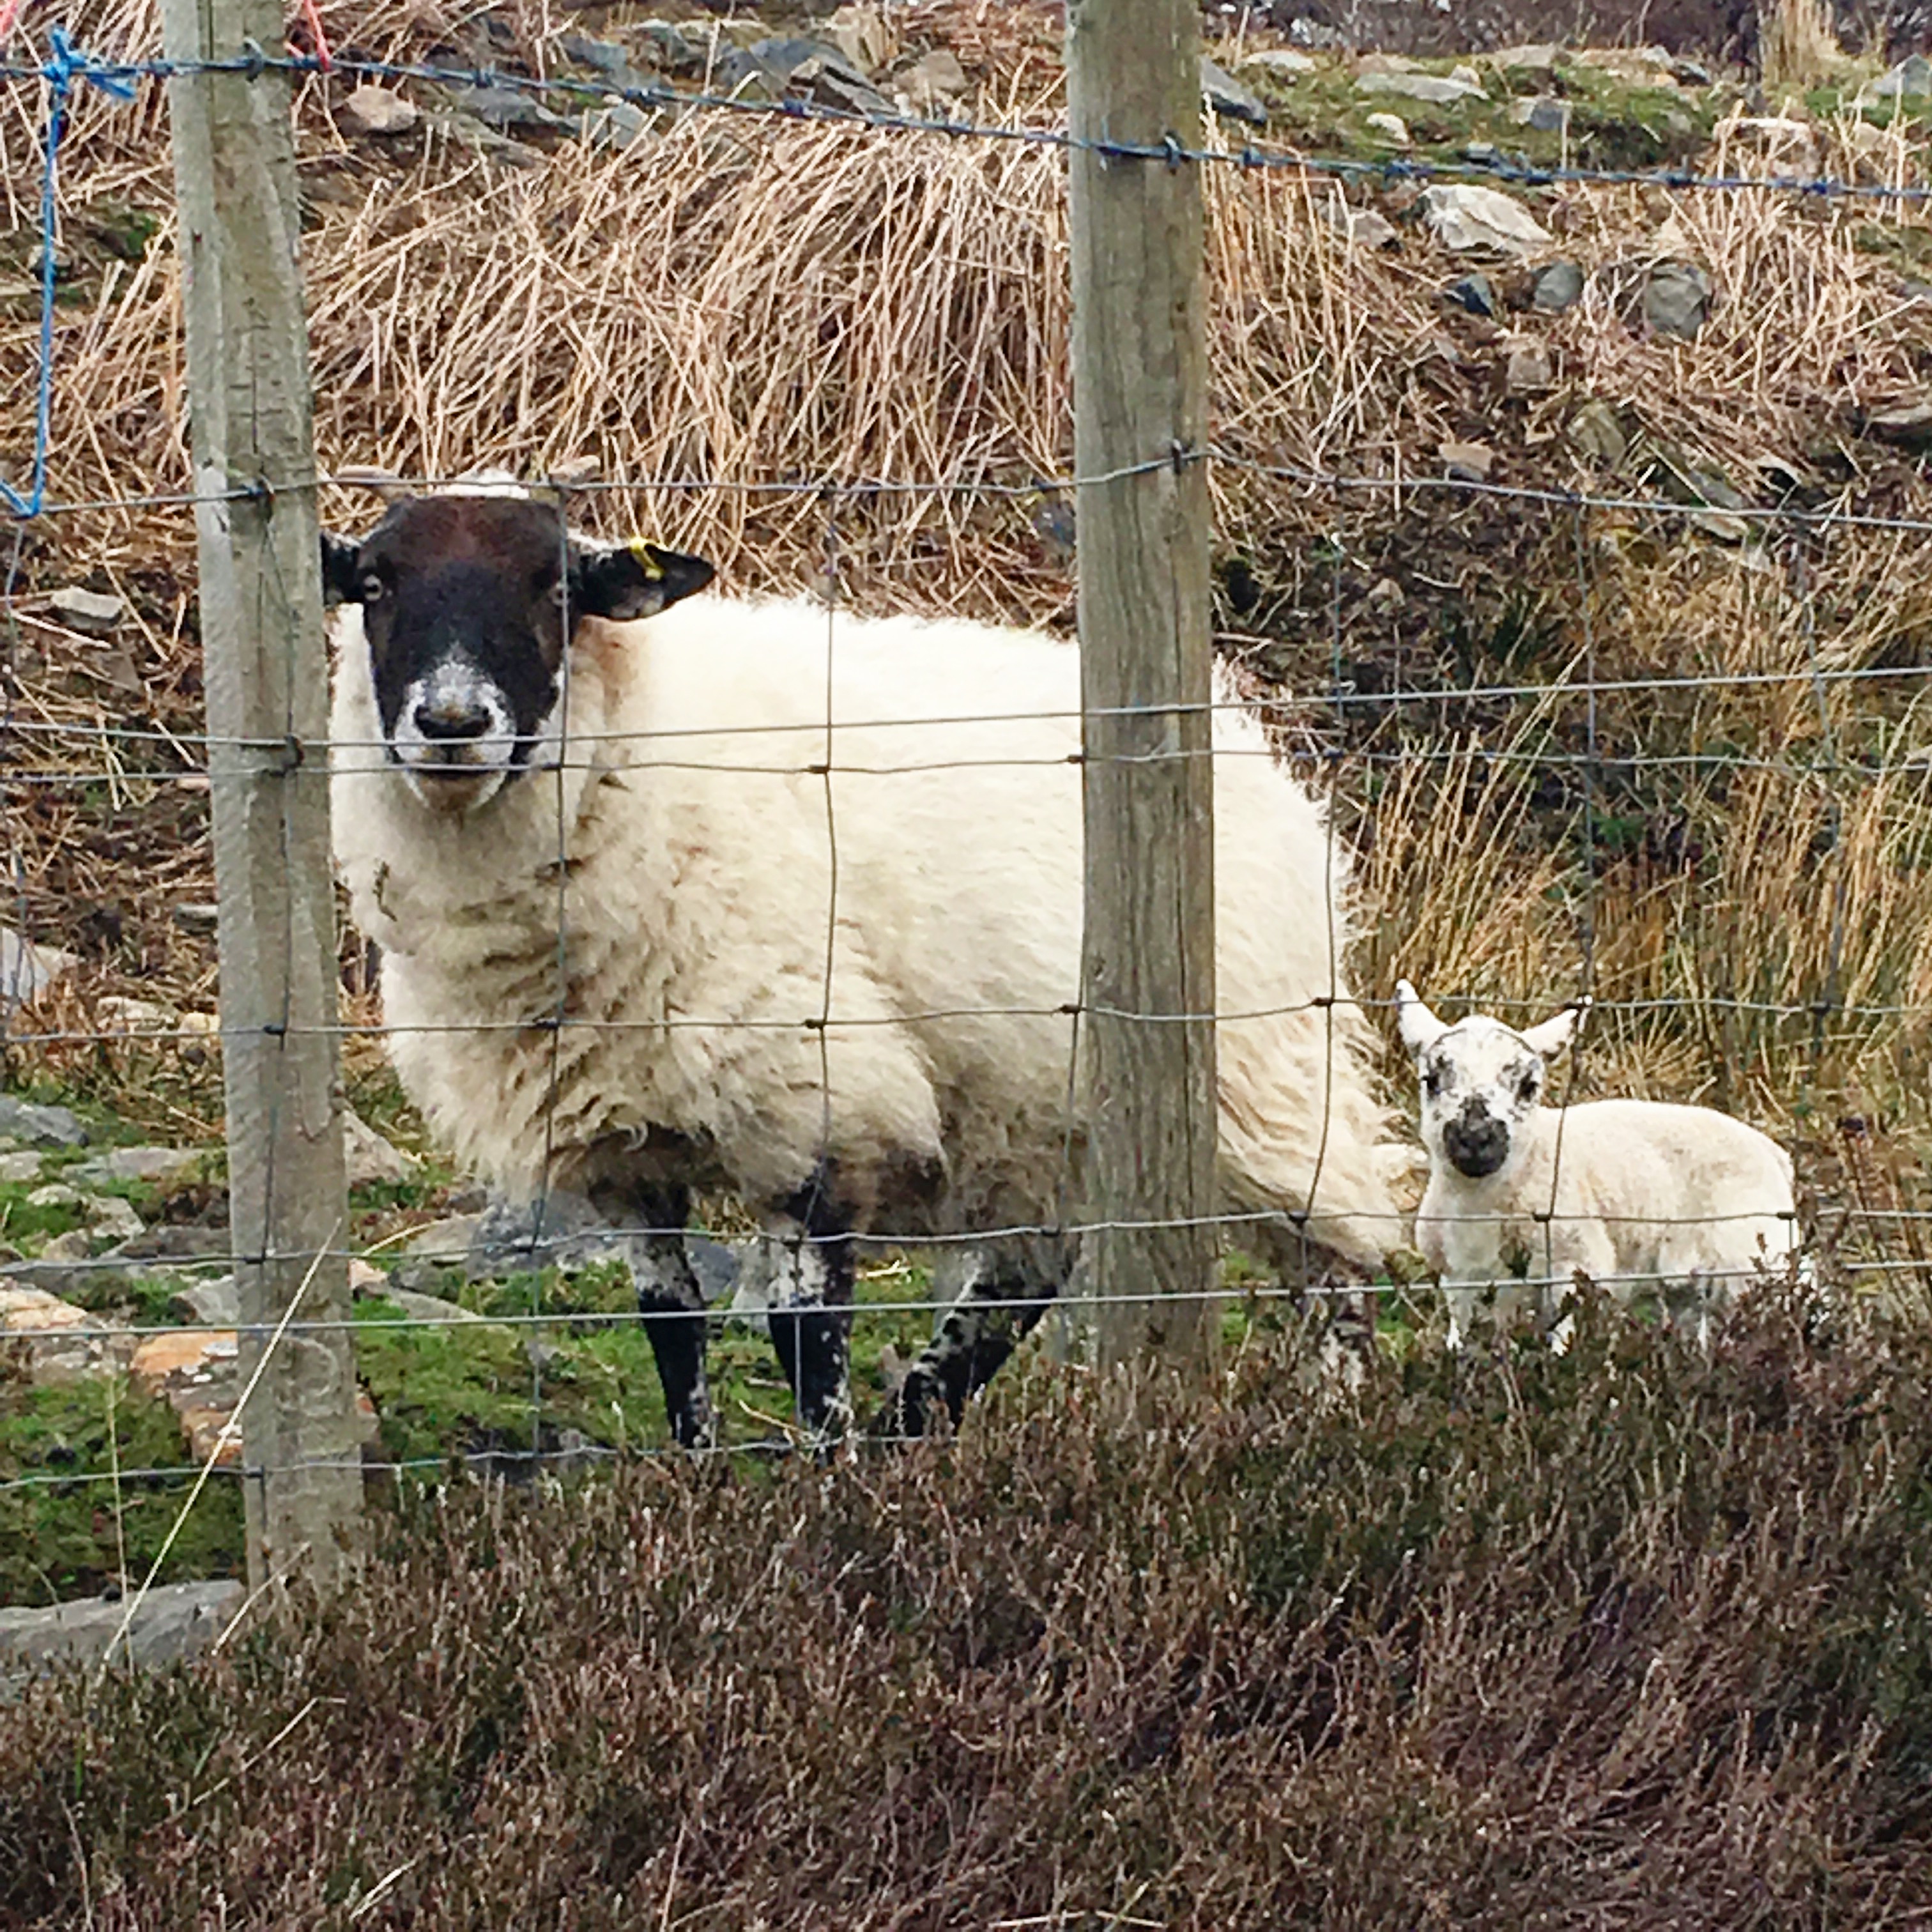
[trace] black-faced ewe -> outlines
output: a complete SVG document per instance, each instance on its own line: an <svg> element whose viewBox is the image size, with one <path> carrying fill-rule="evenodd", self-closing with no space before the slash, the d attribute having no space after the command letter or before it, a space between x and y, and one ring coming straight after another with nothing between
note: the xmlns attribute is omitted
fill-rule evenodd
<svg viewBox="0 0 1932 1932"><path fill-rule="evenodd" d="M956 1415L1060 1286L1070 1244L1038 1235L1060 1216L1065 1156L1081 1137L1066 1114L1081 961L1082 827L1077 652L1048 637L956 622L832 618L815 602L739 602L703 595L710 566L645 544L606 548L568 531L556 507L520 493L466 491L401 500L361 540L324 539L336 616L332 799L338 857L358 926L381 946L388 1045L404 1087L459 1162L526 1200L547 1184L586 1193L617 1223L658 1231L632 1245L675 1435L688 1444L709 1437L701 1301L681 1238L694 1189L734 1192L781 1245L770 1330L806 1425L828 1432L842 1425L855 1237L946 1238L1004 1229L908 1378L886 1420L916 1431L936 1400ZM1386 1176L1400 1169L1369 1069L1372 1042L1330 954L1347 938L1346 860L1317 801L1276 766L1253 722L1230 711L1215 728L1220 1026L1221 1168L1228 1209L1280 1217L1243 1230L1243 1244L1293 1257L1300 1234L1358 1264L1372 1264L1400 1232Z"/></svg>
<svg viewBox="0 0 1932 1932"><path fill-rule="evenodd" d="M1660 1289L1674 1316L1693 1312L1700 1338L1708 1341L1710 1306L1763 1273L1785 1271L1796 1241L1792 1162L1784 1151L1759 1130L1712 1108L1631 1100L1604 1100L1555 1108L1543 1106L1547 1064L1565 1047L1589 1006L1586 1000L1522 1032L1483 1015L1442 1022L1403 980L1396 991L1400 1035L1417 1067L1430 1179L1415 1222L1416 1245L1439 1276L1450 1308L1451 1345L1460 1345L1491 1291L1499 1321L1529 1307L1546 1322L1554 1302L1579 1272L1625 1301ZM1567 1343L1567 1321L1552 1339Z"/></svg>

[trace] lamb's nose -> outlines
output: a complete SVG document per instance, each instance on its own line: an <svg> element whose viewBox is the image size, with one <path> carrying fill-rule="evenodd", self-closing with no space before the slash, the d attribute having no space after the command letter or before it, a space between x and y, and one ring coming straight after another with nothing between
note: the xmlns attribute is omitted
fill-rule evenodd
<svg viewBox="0 0 1932 1932"><path fill-rule="evenodd" d="M1508 1152L1509 1137L1505 1124L1486 1114L1465 1115L1449 1124L1444 1131L1444 1149L1454 1166L1466 1175L1478 1178L1494 1172L1501 1166Z"/></svg>
<svg viewBox="0 0 1932 1932"><path fill-rule="evenodd" d="M414 714L415 725L424 739L446 741L470 740L483 736L490 728L492 717L488 707L471 698L448 698L418 704Z"/></svg>

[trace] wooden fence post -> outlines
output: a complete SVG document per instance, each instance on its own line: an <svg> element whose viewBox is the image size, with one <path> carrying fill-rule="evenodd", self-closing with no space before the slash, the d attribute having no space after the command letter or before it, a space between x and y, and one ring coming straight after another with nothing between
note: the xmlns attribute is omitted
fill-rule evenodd
<svg viewBox="0 0 1932 1932"><path fill-rule="evenodd" d="M244 1386L298 1293L296 1324L347 1317L346 1191L338 1040L337 946L326 783L327 669L322 628L310 385L288 72L178 74L169 80L188 358L217 892L232 1237L242 1322L241 1370ZM242 1418L250 1582L298 1571L327 1589L341 1580L356 1550L362 1486L352 1342L346 1330L292 1328L281 1336ZM282 0L162 0L164 52L172 62L224 61L283 46Z"/></svg>
<svg viewBox="0 0 1932 1932"><path fill-rule="evenodd" d="M1216 1138L1210 691L1204 217L1201 164L1107 156L1077 146L1070 157L1073 331L1078 614L1083 674L1085 866L1083 1018L1087 1218L1141 1223L1186 1222L1214 1211ZM1200 146L1202 116L1196 0L1070 0L1067 44L1070 128L1076 141ZM1103 1367L1155 1348L1185 1357L1204 1352L1217 1244L1212 1227L1136 1226L1090 1235L1082 1269ZM1174 1302L1118 1303L1112 1298L1154 1294L1196 1297ZM1154 459L1157 467L1102 481Z"/></svg>

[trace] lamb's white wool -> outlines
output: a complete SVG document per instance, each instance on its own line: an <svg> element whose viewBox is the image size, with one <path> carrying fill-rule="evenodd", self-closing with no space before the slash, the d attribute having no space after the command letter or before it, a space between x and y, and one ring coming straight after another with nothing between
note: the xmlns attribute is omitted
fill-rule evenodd
<svg viewBox="0 0 1932 1932"><path fill-rule="evenodd" d="M548 1184L606 1195L656 1185L732 1189L778 1232L939 1234L1057 1224L1080 1130L1066 1116L1081 982L1082 835L1078 652L1046 636L962 622L832 617L815 602L743 602L690 595L709 568L645 546L613 552L570 539L568 604L538 585L562 532L538 516L430 500L400 507L360 546L326 541L329 580L350 602L337 616L332 800L336 850L358 926L380 946L392 1053L406 1088L460 1162L512 1194ZM1242 1244L1292 1261L1307 1240L1372 1265L1400 1233L1389 1178L1402 1166L1369 1069L1373 1040L1349 993L1347 854L1316 799L1278 766L1252 719L1231 710L1215 721L1219 990L1222 1182L1229 1209L1285 1217L1244 1229ZM422 797L399 761L401 698L458 652L487 667L518 722L514 769L479 802L446 739ZM968 1322L952 1341L960 1367L947 1401L982 1380L1010 1342ZM811 1306L809 1273L850 1279L849 1251L825 1250L778 1304ZM1040 1253L1064 1260L1052 1242L1000 1266L1009 1297ZM548 640L560 608L572 626L567 647ZM524 610L518 645L502 610Z"/></svg>
<svg viewBox="0 0 1932 1932"><path fill-rule="evenodd" d="M1792 1164L1786 1152L1756 1128L1708 1108L1613 1099L1553 1108L1542 1106L1546 1061L1563 1050L1588 1007L1587 1000L1525 1032L1482 1015L1446 1024L1402 981L1396 993L1401 1037L1417 1064L1430 1180L1415 1222L1416 1245L1439 1276L1450 1306L1452 1344L1460 1344L1492 1290L1498 1319L1532 1307L1544 1317L1578 1272L1626 1300L1660 1288L1675 1312L1694 1307L1700 1336L1708 1337L1710 1306L1765 1272L1782 1273L1797 1243Z"/></svg>

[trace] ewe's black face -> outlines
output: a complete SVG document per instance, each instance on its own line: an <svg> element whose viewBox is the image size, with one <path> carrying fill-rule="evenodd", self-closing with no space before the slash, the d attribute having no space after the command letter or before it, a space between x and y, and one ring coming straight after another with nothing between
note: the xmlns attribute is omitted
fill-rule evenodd
<svg viewBox="0 0 1932 1932"><path fill-rule="evenodd" d="M710 564L644 544L608 548L568 532L555 506L521 496L470 492L405 500L360 542L322 536L324 589L332 600L359 604L386 752L425 804L454 814L478 807L531 765L538 746L554 734L570 633L584 616L622 620L649 616L707 584L714 573Z"/></svg>

